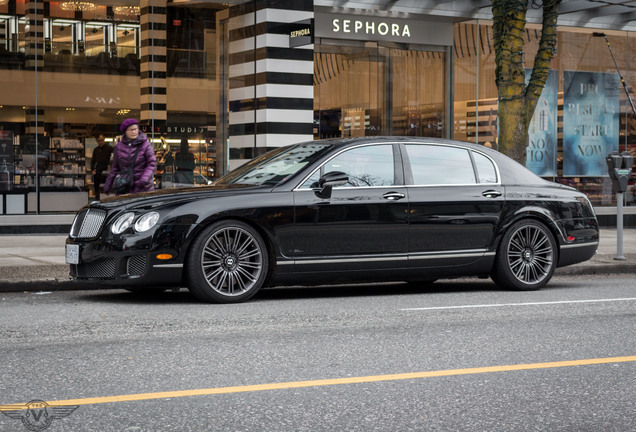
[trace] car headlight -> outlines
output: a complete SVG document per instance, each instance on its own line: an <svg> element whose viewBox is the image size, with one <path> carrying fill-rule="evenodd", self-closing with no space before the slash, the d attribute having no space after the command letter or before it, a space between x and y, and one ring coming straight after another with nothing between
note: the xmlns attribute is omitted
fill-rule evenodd
<svg viewBox="0 0 636 432"><path fill-rule="evenodd" d="M134 219L134 213L129 212L122 215L115 220L111 227L111 232L114 234L120 234L131 226Z"/></svg>
<svg viewBox="0 0 636 432"><path fill-rule="evenodd" d="M134 227L137 232L144 232L150 229L155 226L159 218L159 213L153 211L145 214L140 217L135 223Z"/></svg>

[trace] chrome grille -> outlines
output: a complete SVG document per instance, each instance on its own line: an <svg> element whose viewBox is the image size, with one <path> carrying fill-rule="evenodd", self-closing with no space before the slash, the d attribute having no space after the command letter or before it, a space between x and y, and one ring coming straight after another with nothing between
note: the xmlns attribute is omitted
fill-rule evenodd
<svg viewBox="0 0 636 432"><path fill-rule="evenodd" d="M132 256L128 258L127 263L127 274L131 276L141 276L144 274L146 266L146 257L141 255L136 256Z"/></svg>
<svg viewBox="0 0 636 432"><path fill-rule="evenodd" d="M98 209L88 208L79 212L76 216L72 226L70 236L73 238L92 238L97 236L101 230L106 216L106 212Z"/></svg>
<svg viewBox="0 0 636 432"><path fill-rule="evenodd" d="M105 259L90 263L84 263L76 265L71 265L71 276L79 278L114 278L115 276L116 264L114 259Z"/></svg>

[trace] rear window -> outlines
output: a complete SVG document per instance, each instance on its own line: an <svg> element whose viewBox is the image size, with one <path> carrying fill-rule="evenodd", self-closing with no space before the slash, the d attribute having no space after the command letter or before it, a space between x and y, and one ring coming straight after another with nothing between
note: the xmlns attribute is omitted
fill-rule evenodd
<svg viewBox="0 0 636 432"><path fill-rule="evenodd" d="M477 183L471 159L468 150L460 148L448 146L418 145L412 145L406 144L406 148L412 172L414 185L442 185L473 184Z"/></svg>
<svg viewBox="0 0 636 432"><path fill-rule="evenodd" d="M478 178L480 183L497 183L497 175L495 167L492 161L488 158L480 153L473 152L473 157L477 171Z"/></svg>

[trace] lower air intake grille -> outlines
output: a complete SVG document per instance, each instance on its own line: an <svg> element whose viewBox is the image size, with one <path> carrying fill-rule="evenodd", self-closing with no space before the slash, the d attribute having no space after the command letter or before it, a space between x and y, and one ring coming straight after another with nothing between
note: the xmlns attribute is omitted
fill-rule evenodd
<svg viewBox="0 0 636 432"><path fill-rule="evenodd" d="M79 264L77 265L71 265L71 275L78 278L114 278L115 276L116 265L114 259L104 259L96 262Z"/></svg>
<svg viewBox="0 0 636 432"><path fill-rule="evenodd" d="M127 274L130 276L141 276L144 274L146 265L146 256L133 256L128 258L127 263Z"/></svg>

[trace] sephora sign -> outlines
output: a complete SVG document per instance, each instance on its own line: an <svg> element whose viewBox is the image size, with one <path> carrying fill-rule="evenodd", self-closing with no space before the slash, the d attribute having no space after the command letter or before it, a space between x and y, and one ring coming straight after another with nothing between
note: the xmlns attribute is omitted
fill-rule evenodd
<svg viewBox="0 0 636 432"><path fill-rule="evenodd" d="M453 26L451 22L428 21L412 18L405 19L371 15L352 15L315 12L315 36L323 38L371 41L384 41L417 44L449 46L453 46Z"/></svg>

